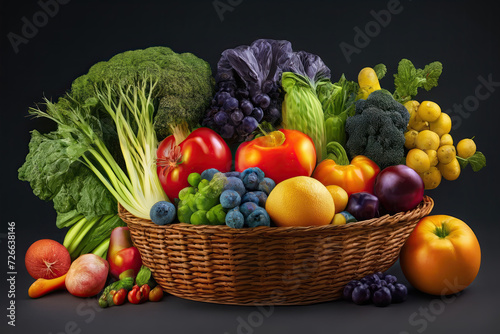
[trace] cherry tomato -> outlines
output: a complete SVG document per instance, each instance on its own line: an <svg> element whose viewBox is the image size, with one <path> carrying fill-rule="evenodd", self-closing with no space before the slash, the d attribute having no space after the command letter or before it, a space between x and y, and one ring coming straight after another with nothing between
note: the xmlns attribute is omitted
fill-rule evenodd
<svg viewBox="0 0 500 334"><path fill-rule="evenodd" d="M113 294L113 304L117 306L122 305L125 301L127 297L127 290L123 288L121 289L120 289Z"/></svg>
<svg viewBox="0 0 500 334"><path fill-rule="evenodd" d="M313 141L308 135L296 130L281 129L281 130L272 132L265 136L259 137L253 140L240 144L236 153L236 170L240 172L250 167L258 167L264 172L266 176L278 183L286 179L297 176L311 176L316 163L316 153Z"/></svg>
<svg viewBox="0 0 500 334"><path fill-rule="evenodd" d="M325 159L317 166L312 176L326 186L331 185L337 185L341 187L347 192L349 196L354 193L363 192L367 192L373 195L373 188L376 177L380 171L380 169L375 162L364 156L359 155L354 157L349 165L340 165L331 159Z"/></svg>
<svg viewBox="0 0 500 334"><path fill-rule="evenodd" d="M174 135L169 136L161 142L157 151L157 171L160 181L165 192L171 201L178 197L178 192L189 185L187 179L190 174L195 172L201 174L205 169L214 168L222 172L226 172L230 170L232 162L232 157L231 152L228 146L221 136L214 131L208 128L198 128L192 132L187 138L178 145L176 145Z"/></svg>
<svg viewBox="0 0 500 334"><path fill-rule="evenodd" d="M145 302L150 299L149 298L150 288L148 284L145 284L140 287L136 284L128 293L128 301L131 303L135 304L139 304Z"/></svg>
<svg viewBox="0 0 500 334"><path fill-rule="evenodd" d="M472 283L479 271L481 259L481 253L479 243L472 229L464 222L456 218L446 215L432 215L421 219L407 240L400 253L400 265L405 276L411 285L423 292L434 295L447 295L459 292Z"/></svg>

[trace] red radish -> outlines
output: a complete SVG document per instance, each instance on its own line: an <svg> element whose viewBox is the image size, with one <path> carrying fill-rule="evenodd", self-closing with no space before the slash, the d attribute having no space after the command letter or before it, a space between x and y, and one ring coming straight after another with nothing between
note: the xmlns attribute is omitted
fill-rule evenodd
<svg viewBox="0 0 500 334"><path fill-rule="evenodd" d="M47 279L51 279L59 277L65 274L69 270L71 263L71 258L69 252L63 245L56 241L49 239L42 239L33 243L28 249L25 256L25 265L28 272L35 280L40 278Z"/></svg>
<svg viewBox="0 0 500 334"><path fill-rule="evenodd" d="M108 262L99 256L91 253L79 256L72 264L67 273L65 283L67 289L72 295L80 297L89 297L97 295L104 287L108 276L109 268Z"/></svg>

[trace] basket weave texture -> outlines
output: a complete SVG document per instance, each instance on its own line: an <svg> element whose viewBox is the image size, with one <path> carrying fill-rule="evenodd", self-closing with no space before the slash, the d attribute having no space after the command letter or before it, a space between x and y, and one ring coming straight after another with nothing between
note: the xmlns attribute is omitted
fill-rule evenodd
<svg viewBox="0 0 500 334"><path fill-rule="evenodd" d="M222 225L213 226L209 225L198 226L182 223L159 226L148 220L136 218L119 205L119 215L128 226L134 243L141 255L144 264L151 269L154 278L164 291L182 298L199 301L226 304L249 305L302 305L335 300L341 297L343 287L352 279L359 279L371 273L387 270L396 262L401 248L420 219L430 213L434 203L430 197L424 196L423 201L414 209L410 211L359 222L336 226L332 225L296 227L263 227L235 229Z"/></svg>

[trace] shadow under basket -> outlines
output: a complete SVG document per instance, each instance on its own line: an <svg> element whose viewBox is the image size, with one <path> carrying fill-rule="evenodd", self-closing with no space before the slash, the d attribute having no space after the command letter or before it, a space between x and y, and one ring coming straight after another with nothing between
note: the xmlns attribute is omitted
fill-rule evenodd
<svg viewBox="0 0 500 334"><path fill-rule="evenodd" d="M397 260L400 250L419 220L430 213L434 203L430 197L424 196L423 201L413 210L369 220L341 225L293 227L262 227L235 229L222 225L205 225L199 226L183 223L160 226L146 220L135 217L119 205L119 215L128 226L135 246L139 249L144 265L150 268L155 279L167 293L190 300L224 304L249 305L303 305L335 300L341 297L343 288L351 279L359 279L369 274L389 269Z"/></svg>

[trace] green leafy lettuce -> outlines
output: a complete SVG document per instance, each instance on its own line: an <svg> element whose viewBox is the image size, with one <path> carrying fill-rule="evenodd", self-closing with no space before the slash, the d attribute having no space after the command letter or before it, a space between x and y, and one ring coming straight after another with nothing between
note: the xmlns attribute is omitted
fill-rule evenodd
<svg viewBox="0 0 500 334"><path fill-rule="evenodd" d="M18 171L18 176L20 180L29 182L36 196L45 201L52 201L58 216L58 226L63 227L77 215L82 214L88 219L109 214L115 214L117 210L117 203L99 179L83 164L70 153L74 140L56 131L44 135L34 129L29 145L29 152L24 163Z"/></svg>

